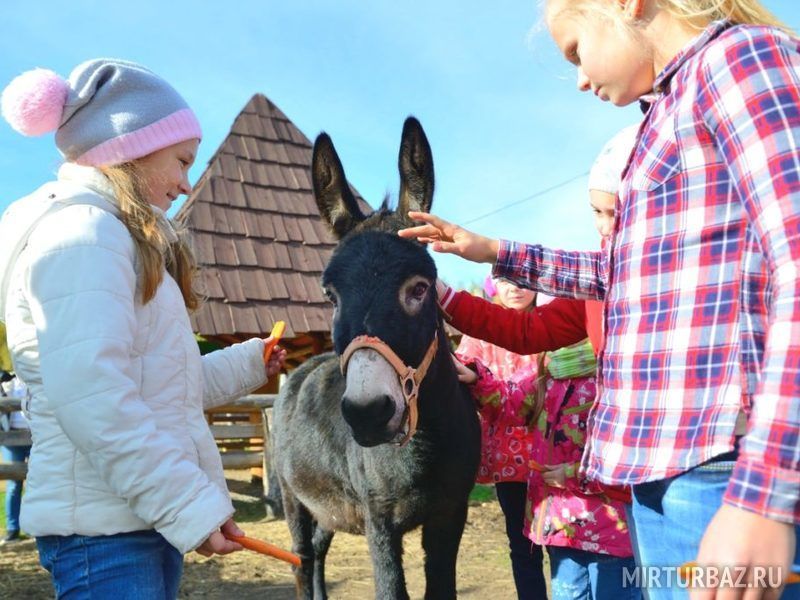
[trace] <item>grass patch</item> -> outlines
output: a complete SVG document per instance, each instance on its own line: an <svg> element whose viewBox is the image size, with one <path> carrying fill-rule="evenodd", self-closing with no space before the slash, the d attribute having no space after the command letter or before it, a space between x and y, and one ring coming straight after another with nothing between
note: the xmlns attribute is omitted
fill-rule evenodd
<svg viewBox="0 0 800 600"><path fill-rule="evenodd" d="M4 507L0 512L0 532L6 532L6 516L4 506L5 508L5 497L6 495L4 490L0 492L0 507Z"/></svg>
<svg viewBox="0 0 800 600"><path fill-rule="evenodd" d="M470 494L469 499L469 503L481 503L493 501L496 499L494 487L488 485L476 484Z"/></svg>

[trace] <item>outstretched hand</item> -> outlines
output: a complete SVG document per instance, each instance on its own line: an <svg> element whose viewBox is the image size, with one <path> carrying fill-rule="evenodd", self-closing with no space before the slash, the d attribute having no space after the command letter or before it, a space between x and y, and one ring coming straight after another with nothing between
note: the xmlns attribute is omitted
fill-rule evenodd
<svg viewBox="0 0 800 600"><path fill-rule="evenodd" d="M485 237L448 222L429 213L412 211L407 214L413 220L425 224L400 230L397 234L405 238L415 239L422 243L431 244L431 248L436 252L453 254L474 262L492 263L496 262L499 245L497 240Z"/></svg>

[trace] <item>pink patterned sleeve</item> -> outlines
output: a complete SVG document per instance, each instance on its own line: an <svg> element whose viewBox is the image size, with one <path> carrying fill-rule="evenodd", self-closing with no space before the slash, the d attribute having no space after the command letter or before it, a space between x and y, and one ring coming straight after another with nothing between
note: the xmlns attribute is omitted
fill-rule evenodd
<svg viewBox="0 0 800 600"><path fill-rule="evenodd" d="M536 375L533 371L529 377L521 378L516 381L505 381L497 377L482 363L477 359L462 361L466 365L476 371L478 378L476 382L470 386L472 394L482 411L488 409L495 412L500 410L519 426L527 426L536 398Z"/></svg>
<svg viewBox="0 0 800 600"><path fill-rule="evenodd" d="M480 340L466 335L463 335L456 351L457 355L466 359L477 359L484 363L490 363L486 350L486 344Z"/></svg>

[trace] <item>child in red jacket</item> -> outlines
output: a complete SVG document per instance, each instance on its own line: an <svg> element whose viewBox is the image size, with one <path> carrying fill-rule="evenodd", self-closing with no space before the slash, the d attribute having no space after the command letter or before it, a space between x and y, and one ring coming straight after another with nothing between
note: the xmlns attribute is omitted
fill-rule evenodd
<svg viewBox="0 0 800 600"><path fill-rule="evenodd" d="M546 597L546 583L543 568L543 553L540 545L532 544L524 534L525 514L529 473L529 459L532 448L532 432L512 415L486 404L480 409L481 431L481 458L477 478L478 483L494 484L497 497L505 518L506 531L509 541L511 564L518 600L539 600ZM474 359L485 365L502 380L513 380L517 375L524 376L537 372L538 356L530 353L520 354L464 334L456 351L457 355L465 359ZM505 281L495 282L488 276L483 291L498 306L523 314L533 309L538 298L535 293Z"/></svg>
<svg viewBox="0 0 800 600"><path fill-rule="evenodd" d="M439 283L440 303L452 325L466 334L520 353L537 353L575 344L589 337L589 341L554 354L548 369L550 376L543 380L532 370L510 379L500 377L471 357L460 356L472 369L461 367L462 380L473 384L473 392L484 411L489 407L510 419L529 424L533 437L528 485L528 502L524 533L533 543L547 545L550 557L553 598L639 598L640 591L634 587L623 588L623 567L633 572L634 563L621 490L586 481L578 475L590 411L595 397L594 356L602 347L601 303L569 299L558 299L527 312L510 311L464 292L456 293ZM590 175L590 200L600 234L604 239L613 229L616 186L633 142L636 128L627 128L608 143L599 157Z"/></svg>

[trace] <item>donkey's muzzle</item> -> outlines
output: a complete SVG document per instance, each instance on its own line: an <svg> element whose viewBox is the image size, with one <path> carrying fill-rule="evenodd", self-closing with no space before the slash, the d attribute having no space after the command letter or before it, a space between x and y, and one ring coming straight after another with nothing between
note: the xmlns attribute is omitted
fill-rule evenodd
<svg viewBox="0 0 800 600"><path fill-rule="evenodd" d="M367 401L360 400L356 401L344 396L341 403L341 410L344 419L350 427L355 440L360 446L370 447L389 442L394 437L395 432L390 431L389 424L395 414L397 404L389 395L381 395Z"/></svg>

